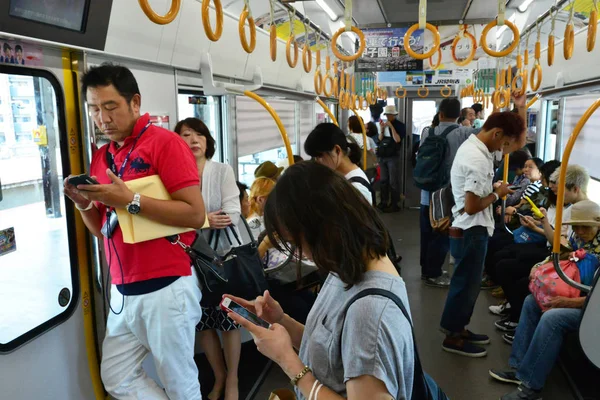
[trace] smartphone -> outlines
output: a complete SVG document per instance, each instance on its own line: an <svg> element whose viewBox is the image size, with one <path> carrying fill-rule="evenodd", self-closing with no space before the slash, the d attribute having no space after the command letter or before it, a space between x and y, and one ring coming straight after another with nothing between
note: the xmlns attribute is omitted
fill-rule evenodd
<svg viewBox="0 0 600 400"><path fill-rule="evenodd" d="M508 189L512 190L516 190L520 188L520 186L509 186Z"/></svg>
<svg viewBox="0 0 600 400"><path fill-rule="evenodd" d="M90 184L90 185L95 184L99 184L96 180L90 177L86 174L82 174L78 175L72 176L68 178L68 183L76 187L79 185Z"/></svg>
<svg viewBox="0 0 600 400"><path fill-rule="evenodd" d="M256 315L237 303L231 299L226 297L220 302L220 307L223 311L228 312L233 312L241 316L256 325L265 328L269 330L270 324L260 318Z"/></svg>
<svg viewBox="0 0 600 400"><path fill-rule="evenodd" d="M516 215L522 218L525 218L526 216L522 214L517 212Z"/></svg>

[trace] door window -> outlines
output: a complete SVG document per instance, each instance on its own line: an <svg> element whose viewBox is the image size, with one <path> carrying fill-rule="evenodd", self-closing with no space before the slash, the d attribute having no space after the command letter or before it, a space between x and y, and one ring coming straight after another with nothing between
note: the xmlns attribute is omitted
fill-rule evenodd
<svg viewBox="0 0 600 400"><path fill-rule="evenodd" d="M0 73L0 209L0 351L9 351L67 318L76 306L78 294L76 269L74 261L76 251L74 242L70 247L69 234L73 221L67 214L62 188L62 181L68 167L65 138L62 93L56 79L50 74L43 71L36 72L39 76L23 75L18 67L0 67L0 71L8 71L12 73Z"/></svg>

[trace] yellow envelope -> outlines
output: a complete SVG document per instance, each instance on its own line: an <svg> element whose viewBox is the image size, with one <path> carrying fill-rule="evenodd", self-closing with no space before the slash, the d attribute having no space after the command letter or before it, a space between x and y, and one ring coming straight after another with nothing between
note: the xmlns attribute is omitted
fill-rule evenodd
<svg viewBox="0 0 600 400"><path fill-rule="evenodd" d="M194 230L193 228L168 226L157 222L142 215L133 215L128 213L126 209L116 209L118 219L123 235L123 239L125 243L133 244L177 234ZM171 196L157 174L150 176L125 182L128 187L135 193L139 193L145 196L161 200L171 200ZM209 226L208 218L205 218L205 225L203 229Z"/></svg>

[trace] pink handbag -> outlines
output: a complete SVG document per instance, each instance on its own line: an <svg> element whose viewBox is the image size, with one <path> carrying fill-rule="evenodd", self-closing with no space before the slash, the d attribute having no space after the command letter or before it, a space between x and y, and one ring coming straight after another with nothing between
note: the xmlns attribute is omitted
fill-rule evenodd
<svg viewBox="0 0 600 400"><path fill-rule="evenodd" d="M560 278L554 267L553 261L540 266L534 273L534 275L529 284L529 289L536 300L542 311L546 311L548 308L544 306L551 298L559 296L563 297L572 298L580 296L579 290L569 285ZM581 249L572 253L568 260L560 261L560 266L567 276L576 282L580 282L580 272L576 262L584 258L586 254L585 250Z"/></svg>

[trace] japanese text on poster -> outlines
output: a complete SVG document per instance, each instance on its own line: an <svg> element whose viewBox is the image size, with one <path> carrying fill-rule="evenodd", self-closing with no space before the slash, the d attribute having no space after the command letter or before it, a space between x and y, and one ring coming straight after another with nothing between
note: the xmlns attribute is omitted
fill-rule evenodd
<svg viewBox="0 0 600 400"><path fill-rule="evenodd" d="M356 70L359 72L382 71L398 71L423 70L423 61L414 59L408 55L404 49L404 36L408 28L380 28L378 29L364 29L363 32L365 36L366 46L362 56L356 62ZM410 43L411 47L414 51L419 52L423 49L424 43L424 35L422 30L418 30L411 36Z"/></svg>

